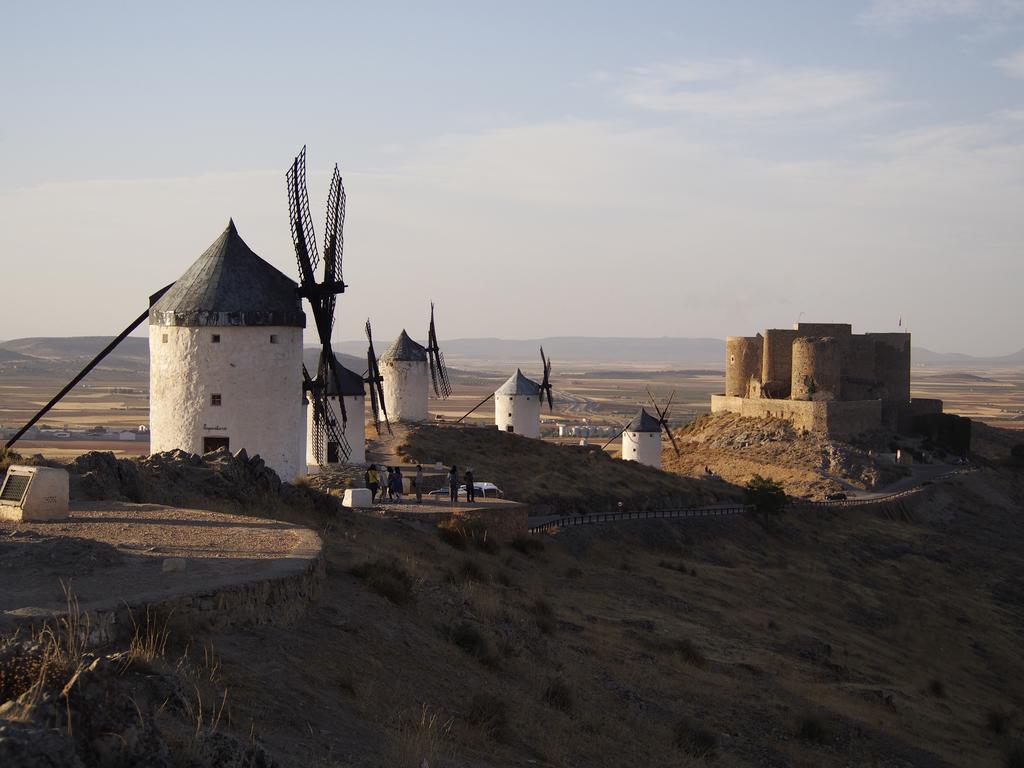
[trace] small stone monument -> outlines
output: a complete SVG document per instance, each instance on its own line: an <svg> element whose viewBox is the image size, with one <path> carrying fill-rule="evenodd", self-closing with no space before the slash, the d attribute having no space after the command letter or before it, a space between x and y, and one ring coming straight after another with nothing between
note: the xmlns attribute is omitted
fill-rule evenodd
<svg viewBox="0 0 1024 768"><path fill-rule="evenodd" d="M0 519L17 522L29 522L55 520L61 520L68 517L69 501L69 475L66 470L56 468L14 465L10 467L0 489Z"/></svg>

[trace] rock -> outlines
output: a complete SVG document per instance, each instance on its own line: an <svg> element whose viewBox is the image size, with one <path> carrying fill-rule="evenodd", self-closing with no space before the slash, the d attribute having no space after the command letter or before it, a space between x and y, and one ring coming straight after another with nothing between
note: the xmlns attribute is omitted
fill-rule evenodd
<svg viewBox="0 0 1024 768"><path fill-rule="evenodd" d="M165 558L162 563L162 572L169 573L184 572L186 569L186 561L182 558Z"/></svg>
<svg viewBox="0 0 1024 768"><path fill-rule="evenodd" d="M76 754L73 742L58 730L39 727L29 722L5 721L0 725L0 765L24 768L84 768L84 764Z"/></svg>
<svg viewBox="0 0 1024 768"><path fill-rule="evenodd" d="M234 458L237 462L246 463L250 460L249 459L246 449L244 447L234 453Z"/></svg>

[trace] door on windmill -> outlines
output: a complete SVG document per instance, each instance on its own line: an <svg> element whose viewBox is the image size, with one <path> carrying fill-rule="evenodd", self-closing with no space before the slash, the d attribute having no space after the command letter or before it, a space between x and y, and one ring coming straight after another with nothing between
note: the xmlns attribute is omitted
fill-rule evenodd
<svg viewBox="0 0 1024 768"><path fill-rule="evenodd" d="M327 463L338 463L340 460L339 444L334 441L328 441L327 446Z"/></svg>
<svg viewBox="0 0 1024 768"><path fill-rule="evenodd" d="M207 436L203 440L203 452L208 453L223 448L229 448L229 437Z"/></svg>

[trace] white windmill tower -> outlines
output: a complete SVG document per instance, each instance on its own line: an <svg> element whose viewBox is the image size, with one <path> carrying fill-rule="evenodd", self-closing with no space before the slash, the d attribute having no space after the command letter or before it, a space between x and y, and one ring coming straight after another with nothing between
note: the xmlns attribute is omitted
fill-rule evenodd
<svg viewBox="0 0 1024 768"><path fill-rule="evenodd" d="M410 338L404 329L401 334L380 358L380 371L383 379L384 403L390 422L420 422L428 419L428 396L429 376L427 354L427 349Z"/></svg>
<svg viewBox="0 0 1024 768"><path fill-rule="evenodd" d="M622 434L622 459L637 462L661 469L661 423L647 412L645 408L641 407L639 412L632 420Z"/></svg>
<svg viewBox="0 0 1024 768"><path fill-rule="evenodd" d="M240 237L232 220L222 234L150 309L150 431L152 452L180 449L193 453L203 453L223 447L258 455L285 480L291 480L305 471L304 447L302 355L305 320L296 283L254 253Z"/></svg>
<svg viewBox="0 0 1024 768"><path fill-rule="evenodd" d="M500 431L510 432L533 438L540 438L540 414L545 395L549 405L549 410L553 409L550 378L551 362L544 357L543 349L541 349L543 372L543 382L538 383L526 377L520 369L494 392L495 406L495 423Z"/></svg>
<svg viewBox="0 0 1024 768"><path fill-rule="evenodd" d="M362 376L336 362L337 375L327 377L324 394L334 412L343 412L347 414L347 421L339 427L342 440L336 442L328 437L325 448L324 465L365 464L365 382ZM307 473L316 474L321 467L316 452L314 418L315 409L311 408L307 410L306 451ZM342 446L345 442L349 447L349 454L346 459ZM318 365L318 370L325 370L322 360ZM339 398L345 402L340 403Z"/></svg>
<svg viewBox="0 0 1024 768"><path fill-rule="evenodd" d="M622 430L622 459L634 461L660 469L662 464L661 459L661 435L662 429L668 437L677 455L679 456L680 450L668 424L669 408L675 395L671 395L664 409L660 408L652 395L648 392L652 404L657 414L656 419L642 406L637 414ZM605 444L604 449L619 436L615 435Z"/></svg>
<svg viewBox="0 0 1024 768"><path fill-rule="evenodd" d="M494 392L495 406L495 423L500 431L515 433L526 437L540 438L540 426L541 394L540 385L523 375L521 369L517 369L516 373Z"/></svg>

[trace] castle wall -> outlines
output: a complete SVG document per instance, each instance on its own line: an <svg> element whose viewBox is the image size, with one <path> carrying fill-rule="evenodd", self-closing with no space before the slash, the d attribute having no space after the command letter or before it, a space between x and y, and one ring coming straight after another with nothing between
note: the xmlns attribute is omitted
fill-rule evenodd
<svg viewBox="0 0 1024 768"><path fill-rule="evenodd" d="M838 400L841 396L841 351L838 341L831 337L811 337L797 339L793 342L792 353L791 397L795 400Z"/></svg>
<svg viewBox="0 0 1024 768"><path fill-rule="evenodd" d="M792 378L792 342L801 335L799 331L786 329L767 329L764 336L761 384L765 396L775 398L789 398Z"/></svg>
<svg viewBox="0 0 1024 768"><path fill-rule="evenodd" d="M752 397L752 391L751 382L759 383L761 379L762 361L762 355L764 343L763 337L759 335L753 337L730 336L726 340L726 394L744 397Z"/></svg>
<svg viewBox="0 0 1024 768"><path fill-rule="evenodd" d="M802 430L827 433L836 436L848 436L880 428L882 421L882 408L879 400L853 401L762 400L712 394L711 403L712 413L732 412L748 418L772 417L787 420L797 429Z"/></svg>
<svg viewBox="0 0 1024 768"><path fill-rule="evenodd" d="M499 430L516 433L527 437L540 438L540 422L541 400L540 395L499 395L495 394L495 423Z"/></svg>
<svg viewBox="0 0 1024 768"><path fill-rule="evenodd" d="M257 454L286 481L290 482L305 471L302 359L302 328L277 326L185 326L150 325L150 448L153 453L178 449L200 454L204 452L204 438L228 438L231 452L244 448L250 456ZM214 395L219 395L219 405L213 405Z"/></svg>
<svg viewBox="0 0 1024 768"><path fill-rule="evenodd" d="M393 422L419 422L428 420L428 397L429 375L427 360L411 361L381 359L380 367L383 378L384 401L389 420Z"/></svg>
<svg viewBox="0 0 1024 768"><path fill-rule="evenodd" d="M339 463L356 464L366 463L365 448L365 423L366 417L365 396L352 395L344 397L347 419L347 423L343 429L343 433L352 450L347 461ZM312 405L306 405L306 465L308 474L315 474L320 470L316 460L313 441L313 409ZM341 426L341 410L337 396L333 396L329 399Z"/></svg>

